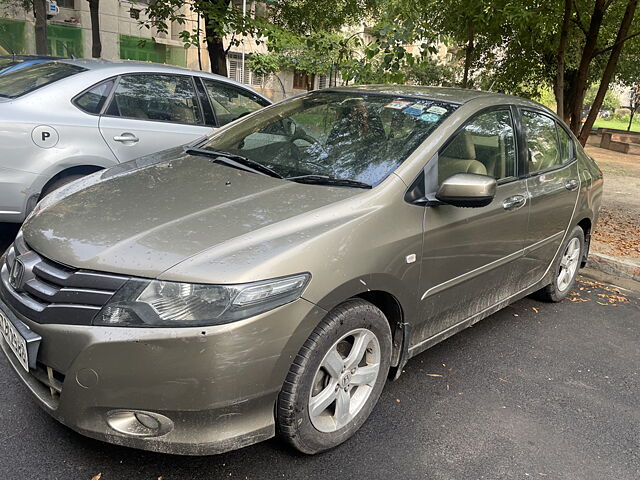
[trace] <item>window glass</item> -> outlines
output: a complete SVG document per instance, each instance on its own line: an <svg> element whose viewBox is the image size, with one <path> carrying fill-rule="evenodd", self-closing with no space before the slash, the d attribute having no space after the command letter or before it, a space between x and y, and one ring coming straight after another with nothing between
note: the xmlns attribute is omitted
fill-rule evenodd
<svg viewBox="0 0 640 480"><path fill-rule="evenodd" d="M523 111L523 123L525 130L527 139L529 172L531 173L548 169L562 164L555 121L549 117L533 112Z"/></svg>
<svg viewBox="0 0 640 480"><path fill-rule="evenodd" d="M256 111L269 103L258 96L231 86L220 83L212 80L202 79L208 96L214 109L218 125L222 126L247 114Z"/></svg>
<svg viewBox="0 0 640 480"><path fill-rule="evenodd" d="M560 148L560 157L563 164L570 162L573 158L573 142L570 137L568 133L561 127L557 126Z"/></svg>
<svg viewBox="0 0 640 480"><path fill-rule="evenodd" d="M191 77L177 75L155 74L135 74L121 77L110 105L106 114L145 120L164 121L195 125L202 123L201 114Z"/></svg>
<svg viewBox="0 0 640 480"><path fill-rule="evenodd" d="M439 183L451 176L458 173L472 173L492 176L498 180L516 176L516 155L514 130L511 115L508 110L498 110L485 113L476 117L467 124L463 128L449 143L445 149L438 156L438 177Z"/></svg>
<svg viewBox="0 0 640 480"><path fill-rule="evenodd" d="M88 113L97 114L101 112L103 106L107 99L114 81L108 81L95 86L77 98L74 103L82 110Z"/></svg>
<svg viewBox="0 0 640 480"><path fill-rule="evenodd" d="M400 165L458 106L446 102L347 92L319 91L289 100L263 110L229 128L221 135L214 136L204 147L214 150L222 150L241 155L271 168L284 177L318 175L359 181L372 185L378 184Z"/></svg>
<svg viewBox="0 0 640 480"><path fill-rule="evenodd" d="M38 64L9 72L0 77L0 97L9 98L16 98L33 91L85 70L84 68L70 64L55 62L47 62Z"/></svg>

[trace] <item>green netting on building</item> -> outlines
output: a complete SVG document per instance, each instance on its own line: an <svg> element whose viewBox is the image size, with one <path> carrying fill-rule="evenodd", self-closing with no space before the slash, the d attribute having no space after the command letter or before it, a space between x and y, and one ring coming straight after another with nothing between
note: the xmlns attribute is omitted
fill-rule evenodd
<svg viewBox="0 0 640 480"><path fill-rule="evenodd" d="M9 53L23 54L27 53L26 42L26 22L10 19L0 18L0 47L2 47Z"/></svg>
<svg viewBox="0 0 640 480"><path fill-rule="evenodd" d="M82 29L75 27L49 24L47 27L48 45L48 51L50 55L68 57L80 58L84 56L83 51Z"/></svg>
<svg viewBox="0 0 640 480"><path fill-rule="evenodd" d="M120 35L120 59L126 59L135 60L186 66L186 50L181 47L172 47L157 43L150 39L132 36Z"/></svg>

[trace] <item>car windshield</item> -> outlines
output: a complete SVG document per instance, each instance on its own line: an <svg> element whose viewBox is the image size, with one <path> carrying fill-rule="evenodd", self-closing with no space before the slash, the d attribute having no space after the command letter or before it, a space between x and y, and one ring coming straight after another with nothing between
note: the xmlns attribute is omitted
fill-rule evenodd
<svg viewBox="0 0 640 480"><path fill-rule="evenodd" d="M0 77L0 97L9 98L16 98L62 79L70 76L85 70L84 68L74 65L56 62L48 62L34 65L10 72Z"/></svg>
<svg viewBox="0 0 640 480"><path fill-rule="evenodd" d="M353 180L374 186L381 182L405 160L458 105L435 100L348 91L322 91L295 98L260 111L215 135L200 148L227 152L244 157L270 168L283 177L320 176L336 179Z"/></svg>

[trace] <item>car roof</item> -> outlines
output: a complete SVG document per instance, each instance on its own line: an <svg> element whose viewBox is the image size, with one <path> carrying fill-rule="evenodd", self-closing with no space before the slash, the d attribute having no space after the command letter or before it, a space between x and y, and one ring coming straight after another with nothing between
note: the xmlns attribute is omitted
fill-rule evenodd
<svg viewBox="0 0 640 480"><path fill-rule="evenodd" d="M454 103L459 105L478 99L493 101L497 103L509 103L534 106L538 108L546 108L536 102L520 97L499 93L459 88L405 85L391 84L384 84L380 85L364 85L340 87L332 87L326 90L346 92L383 94L391 96L408 97L433 100Z"/></svg>
<svg viewBox="0 0 640 480"><path fill-rule="evenodd" d="M177 66L162 64L158 63L127 60L116 60L86 59L62 59L57 61L63 63L75 65L93 71L102 71L106 75L111 74L115 75L133 72L143 72L164 73L196 75L213 79L241 87L246 90L250 90L262 97L267 98L257 92L250 87L227 77L197 70L193 70Z"/></svg>

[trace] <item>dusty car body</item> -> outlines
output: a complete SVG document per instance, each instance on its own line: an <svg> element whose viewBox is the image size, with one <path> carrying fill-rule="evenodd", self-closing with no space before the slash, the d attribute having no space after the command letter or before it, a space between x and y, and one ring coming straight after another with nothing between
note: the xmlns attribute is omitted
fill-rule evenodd
<svg viewBox="0 0 640 480"><path fill-rule="evenodd" d="M557 302L569 292L579 266L586 261L590 233L596 221L602 192L602 173L562 123L542 106L516 97L464 90L389 86L344 88L310 94L266 108L216 132L204 142L138 159L79 180L44 199L25 223L13 247L1 259L0 305L6 332L1 348L35 398L52 416L80 433L113 443L157 451L187 454L219 453L281 434L303 452L315 453L341 443L353 434L370 414L388 375L396 378L411 357L512 302L536 291ZM342 179L317 174L333 153ZM202 299L221 308L201 315ZM321 133L321 119L339 118Z"/></svg>

